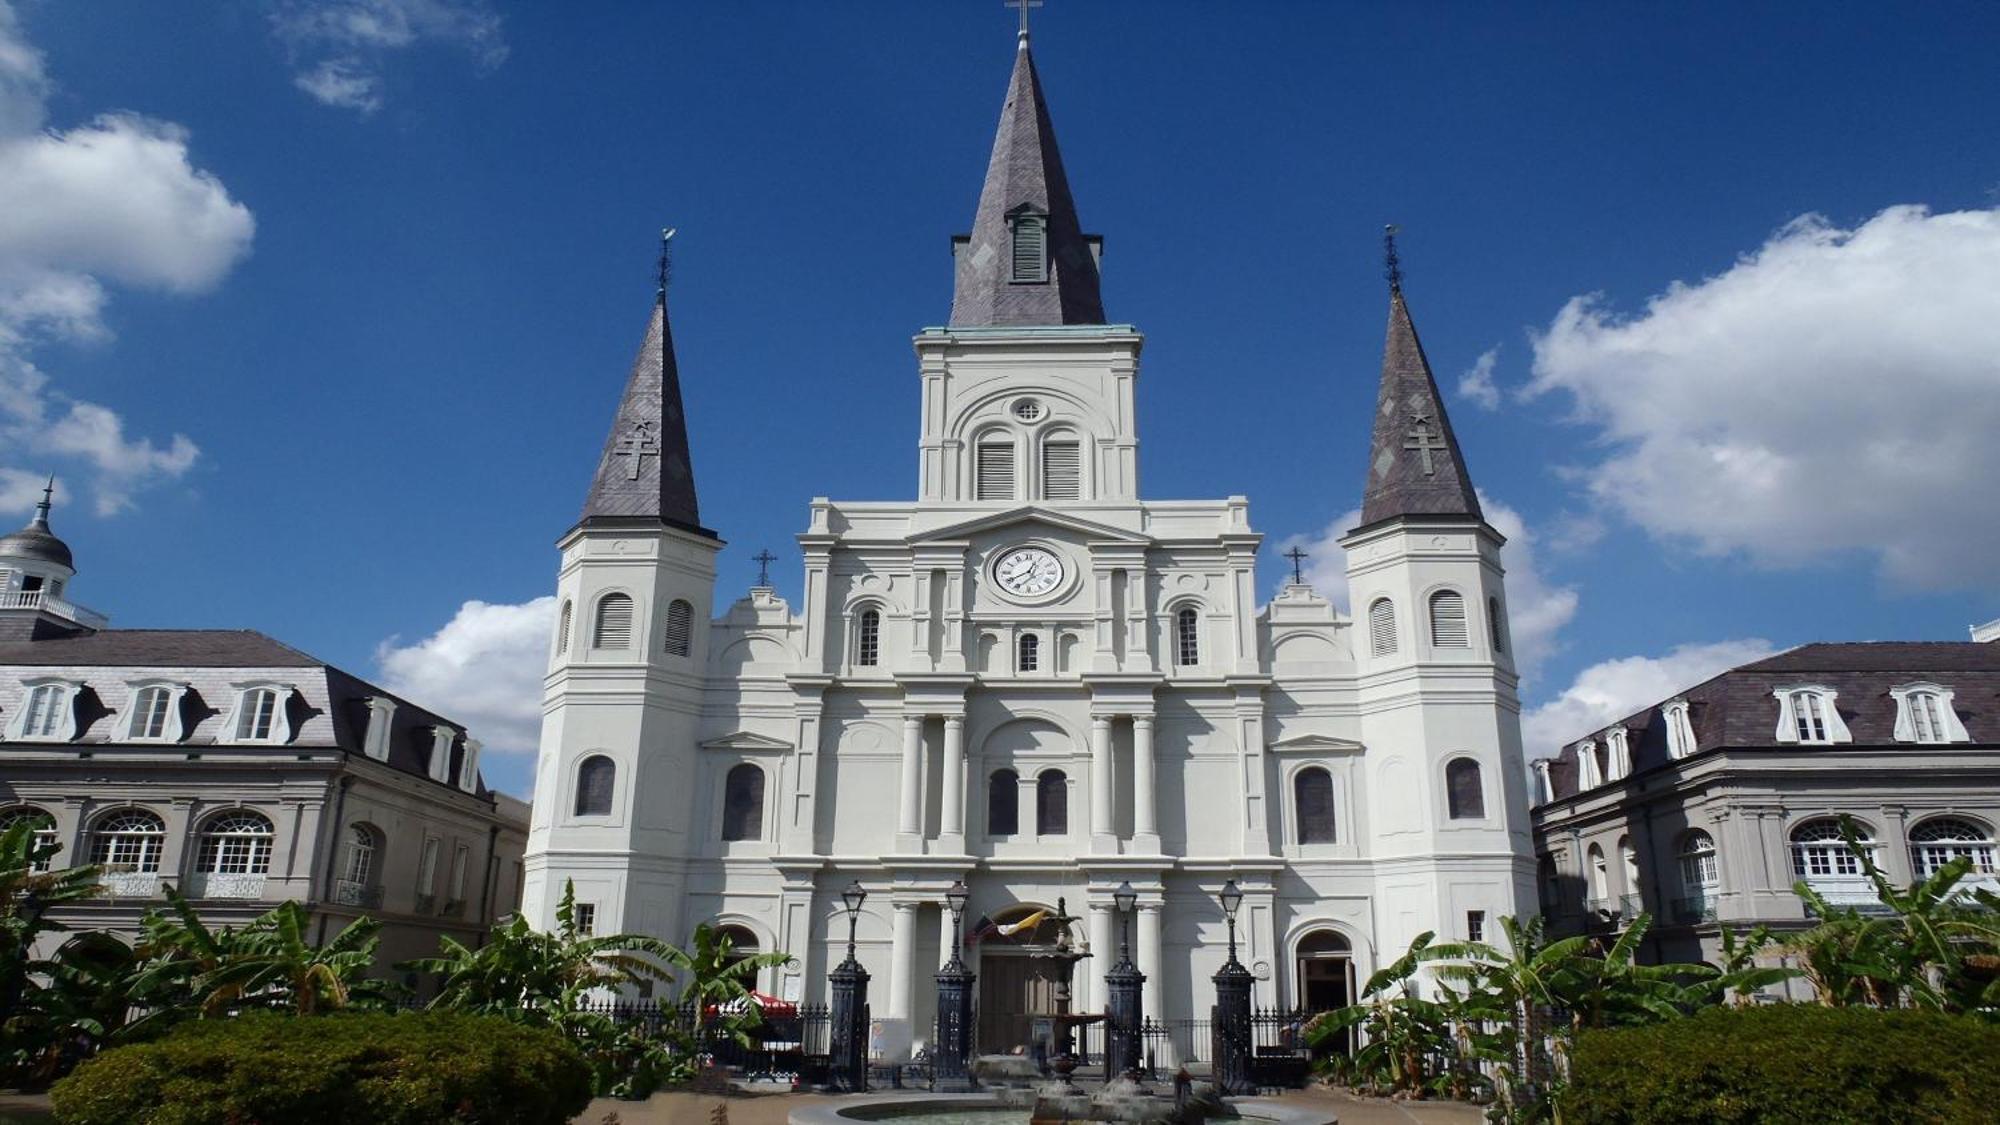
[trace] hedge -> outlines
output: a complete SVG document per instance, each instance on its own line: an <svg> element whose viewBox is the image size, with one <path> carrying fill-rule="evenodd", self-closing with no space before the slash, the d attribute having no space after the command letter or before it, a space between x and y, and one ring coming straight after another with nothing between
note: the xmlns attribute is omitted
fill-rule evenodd
<svg viewBox="0 0 2000 1125"><path fill-rule="evenodd" d="M1586 1032L1575 1045L1569 1086L1562 1098L1565 1121L1596 1124L1681 1122L1845 1123L1914 1122L1984 1125L2000 1118L2000 1029L1968 1017L1925 1011L1773 1005L1706 1010L1686 1019L1642 1028Z"/></svg>
<svg viewBox="0 0 2000 1125"><path fill-rule="evenodd" d="M269 1013L187 1023L156 1041L108 1050L51 1088L56 1119L64 1125L310 1125L367 1122L383 1125L564 1125L590 1101L589 1070L577 1052L555 1033L489 1017L413 1012L396 1014L340 1014L306 1017Z"/></svg>

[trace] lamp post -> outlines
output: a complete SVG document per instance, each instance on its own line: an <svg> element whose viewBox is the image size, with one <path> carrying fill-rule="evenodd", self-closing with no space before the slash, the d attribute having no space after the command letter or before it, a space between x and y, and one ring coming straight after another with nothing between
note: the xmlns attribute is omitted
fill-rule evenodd
<svg viewBox="0 0 2000 1125"><path fill-rule="evenodd" d="M1213 978L1216 999L1211 1018L1213 1070L1217 1091L1226 1096L1253 1093L1249 1071L1252 1052L1250 994L1253 978L1249 970L1238 961L1236 953L1236 914L1244 895L1231 878L1219 891L1218 900L1225 915L1228 931L1228 958Z"/></svg>
<svg viewBox="0 0 2000 1125"><path fill-rule="evenodd" d="M952 945L950 958L936 975L938 1005L934 1073L936 1090L962 1092L975 1087L966 1069L972 1046L972 987L976 979L962 960L962 917L969 898L969 891L962 880L957 880L944 895L952 916Z"/></svg>
<svg viewBox="0 0 2000 1125"><path fill-rule="evenodd" d="M829 1085L836 1091L859 1092L867 1089L866 1056L867 1030L869 1017L867 995L869 975L855 957L855 936L859 913L868 894L856 878L841 894L848 918L847 958L828 976L831 987Z"/></svg>
<svg viewBox="0 0 2000 1125"><path fill-rule="evenodd" d="M1106 1079L1137 1072L1141 1061L1140 1030L1144 976L1130 959L1130 914L1136 908L1138 894L1127 880L1113 892L1114 905L1120 916L1121 932L1118 962L1106 973L1107 1000Z"/></svg>

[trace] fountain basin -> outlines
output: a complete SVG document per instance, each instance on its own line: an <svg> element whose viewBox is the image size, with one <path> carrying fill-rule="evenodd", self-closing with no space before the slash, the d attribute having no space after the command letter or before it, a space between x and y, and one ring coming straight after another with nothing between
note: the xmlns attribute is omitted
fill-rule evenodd
<svg viewBox="0 0 2000 1125"><path fill-rule="evenodd" d="M844 1096L837 1101L791 1110L787 1125L855 1125L862 1122L889 1122L895 1125L1030 1125L1033 1106L1004 1104L989 1093L953 1095L913 1091L897 1094L869 1093ZM1254 1098L1229 1099L1225 1104L1230 1114L1219 1119L1249 1125L1337 1125L1337 1118L1324 1110L1293 1106ZM1085 1113L1072 1114L1067 1120L1136 1120L1113 1117L1106 1107L1094 1106ZM1149 1117L1137 1120L1163 1120Z"/></svg>

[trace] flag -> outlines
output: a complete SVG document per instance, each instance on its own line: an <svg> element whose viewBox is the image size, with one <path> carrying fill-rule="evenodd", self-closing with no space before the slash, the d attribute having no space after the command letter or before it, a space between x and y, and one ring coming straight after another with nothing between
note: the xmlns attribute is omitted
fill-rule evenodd
<svg viewBox="0 0 2000 1125"><path fill-rule="evenodd" d="M1048 916L1047 909L1040 909L1016 922L996 926L996 931L1003 936L1010 936L1025 929L1032 929Z"/></svg>

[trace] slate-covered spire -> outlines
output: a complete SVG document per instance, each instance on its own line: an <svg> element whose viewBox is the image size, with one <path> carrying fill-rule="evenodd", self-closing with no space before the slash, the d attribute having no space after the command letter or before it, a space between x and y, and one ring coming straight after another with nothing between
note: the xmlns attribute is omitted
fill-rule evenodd
<svg viewBox="0 0 2000 1125"><path fill-rule="evenodd" d="M715 534L701 525L667 305L663 256L662 282L643 342L633 365L582 514L582 523L629 523L653 520L711 537Z"/></svg>
<svg viewBox="0 0 2000 1125"><path fill-rule="evenodd" d="M1484 519L1435 381L1406 304L1391 245L1390 269L1391 291L1387 333L1361 519L1363 526L1398 517L1450 516Z"/></svg>
<svg viewBox="0 0 2000 1125"><path fill-rule="evenodd" d="M1080 225L1025 32L1020 38L1010 85L970 235L955 240L955 286L951 326L1036 326L1104 323L1094 237L1085 235ZM1029 222L1028 241L1016 241L1017 230L1024 215Z"/></svg>

